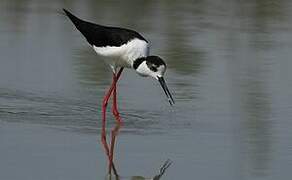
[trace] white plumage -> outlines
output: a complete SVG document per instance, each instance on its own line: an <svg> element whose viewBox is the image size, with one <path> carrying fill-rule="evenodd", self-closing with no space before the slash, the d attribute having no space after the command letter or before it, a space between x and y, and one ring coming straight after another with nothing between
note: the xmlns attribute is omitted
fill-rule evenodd
<svg viewBox="0 0 292 180"><path fill-rule="evenodd" d="M131 68L133 65L133 63L137 58L150 56L149 55L149 46L147 42L136 38L119 47L115 46L97 47L93 45L93 47L97 54L102 55L100 56L106 57L105 61L111 66L114 68L120 67L124 67Z"/></svg>

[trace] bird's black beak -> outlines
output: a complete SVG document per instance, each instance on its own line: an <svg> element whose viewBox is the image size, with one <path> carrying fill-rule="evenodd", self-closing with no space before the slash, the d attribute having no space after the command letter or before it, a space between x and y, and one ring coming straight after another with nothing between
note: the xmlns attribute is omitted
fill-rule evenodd
<svg viewBox="0 0 292 180"><path fill-rule="evenodd" d="M173 98L170 92L169 91L165 81L163 77L157 77L159 82L165 93L167 97L170 104L171 105L173 105L175 103Z"/></svg>

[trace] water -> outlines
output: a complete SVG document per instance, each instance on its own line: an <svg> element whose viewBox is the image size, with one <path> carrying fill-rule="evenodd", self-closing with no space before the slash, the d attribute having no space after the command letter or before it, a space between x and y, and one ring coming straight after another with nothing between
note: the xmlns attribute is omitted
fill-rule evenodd
<svg viewBox="0 0 292 180"><path fill-rule="evenodd" d="M125 177L138 176L153 177L167 158L174 162L161 179L222 179L226 180L243 179L286 179L291 176L292 158L291 126L292 108L291 58L292 36L292 3L288 0L269 1L265 0L246 1L230 0L211 1L206 0L192 1L188 0L178 1L90 1L32 1L0 0L0 135L0 179L71 179L105 179L107 164L100 140L101 112L101 100L110 83L111 77L110 69L102 63L81 35L73 27L69 20L61 14L61 8L65 7L84 19L103 24L126 27L140 31L151 43L151 52L164 58L168 64L166 80L176 100L175 107L170 107L158 83L151 79L140 77L126 69L119 84L119 108L125 123L117 139L115 161L119 174ZM108 127L114 127L114 118L108 115Z"/></svg>

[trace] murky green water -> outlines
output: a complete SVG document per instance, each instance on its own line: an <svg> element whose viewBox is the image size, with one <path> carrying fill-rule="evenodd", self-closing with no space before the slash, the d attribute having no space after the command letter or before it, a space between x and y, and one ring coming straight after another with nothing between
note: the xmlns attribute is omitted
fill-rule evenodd
<svg viewBox="0 0 292 180"><path fill-rule="evenodd" d="M116 165L120 174L129 177L134 175L152 177L167 158L174 162L162 179L198 179L202 180L219 179L225 180L244 179L285 180L292 176L292 120L292 60L292 3L288 0L230 0L136 1L104 1L84 0L64 1L0 0L0 179L15 180L46 179L50 180L65 179L76 180L103 179L106 175L106 159L100 142L101 108L102 98L111 81L110 69L105 65L88 45L86 41L61 12L62 7L68 8L82 18L102 24L132 28L142 33L151 43L151 52L164 58L168 64L166 79L176 101L175 107L170 107L158 83L151 79L138 77L133 71L125 71L119 83L119 108L125 123L118 137L116 149ZM109 115L108 127L113 127L115 120Z"/></svg>

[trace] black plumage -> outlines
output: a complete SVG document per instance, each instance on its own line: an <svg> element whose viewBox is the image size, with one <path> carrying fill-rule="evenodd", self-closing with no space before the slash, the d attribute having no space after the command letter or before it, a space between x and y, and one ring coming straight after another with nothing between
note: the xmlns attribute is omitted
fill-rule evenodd
<svg viewBox="0 0 292 180"><path fill-rule="evenodd" d="M65 9L63 9L66 14L76 27L84 36L88 42L88 43L97 47L114 46L120 46L136 38L147 42L147 40L137 32L129 29L116 27L103 26L82 20L71 13Z"/></svg>

